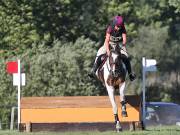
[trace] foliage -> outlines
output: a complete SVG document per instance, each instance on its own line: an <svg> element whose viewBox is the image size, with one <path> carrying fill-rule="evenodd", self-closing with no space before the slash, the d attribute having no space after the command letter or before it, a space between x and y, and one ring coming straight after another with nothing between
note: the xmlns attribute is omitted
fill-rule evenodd
<svg viewBox="0 0 180 135"><path fill-rule="evenodd" d="M92 82L87 76L87 74L90 69L91 64L96 52L94 48L98 45L90 40L83 37L79 37L74 44L70 43L63 43L57 40L53 42L53 47L46 47L45 44L39 45L31 50L30 50L21 56L24 64L24 72L27 73L27 84L23 91L23 96L55 96L59 95L63 96L86 95L98 95L102 92ZM32 53L36 53L33 56ZM32 57L28 56L32 55Z"/></svg>
<svg viewBox="0 0 180 135"><path fill-rule="evenodd" d="M32 14L32 10L30 6L20 2L21 1L7 0L5 1L1 1L0 4L0 40L0 48L4 50L14 50L18 51L23 50L26 48L30 47L32 43L37 41L39 40L39 36L36 29L34 24L32 22L32 18L33 18Z"/></svg>
<svg viewBox="0 0 180 135"><path fill-rule="evenodd" d="M1 73L0 78L0 85L1 83L0 92L0 121L2 124L2 128L6 128L10 126L8 124L7 126L7 121L10 121L10 114L11 108L12 106L16 106L16 100L17 94L16 96L17 91L18 90L13 88L11 80L12 80L12 76L8 75L5 71L5 60L1 60L0 63L0 75Z"/></svg>
<svg viewBox="0 0 180 135"><path fill-rule="evenodd" d="M168 1L169 5L170 5L176 8L175 12L180 12L180 0L170 0Z"/></svg>

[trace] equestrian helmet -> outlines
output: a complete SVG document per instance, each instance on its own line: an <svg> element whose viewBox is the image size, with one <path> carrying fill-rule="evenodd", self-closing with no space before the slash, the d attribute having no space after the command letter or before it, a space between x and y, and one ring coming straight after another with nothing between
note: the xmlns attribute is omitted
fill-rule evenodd
<svg viewBox="0 0 180 135"><path fill-rule="evenodd" d="M114 25L118 26L119 27L123 25L123 17L121 16L115 16L113 20Z"/></svg>

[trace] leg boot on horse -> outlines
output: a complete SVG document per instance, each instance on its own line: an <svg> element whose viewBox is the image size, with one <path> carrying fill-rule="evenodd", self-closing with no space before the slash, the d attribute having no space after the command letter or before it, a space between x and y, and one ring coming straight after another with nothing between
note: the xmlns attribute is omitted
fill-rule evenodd
<svg viewBox="0 0 180 135"><path fill-rule="evenodd" d="M127 117L126 104L126 102L125 101L121 101L122 109L121 107L122 111L122 117Z"/></svg>

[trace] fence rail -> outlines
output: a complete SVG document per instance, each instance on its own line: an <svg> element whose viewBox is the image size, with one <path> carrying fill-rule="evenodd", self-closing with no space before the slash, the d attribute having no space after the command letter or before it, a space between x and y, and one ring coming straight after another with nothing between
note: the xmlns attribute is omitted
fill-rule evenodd
<svg viewBox="0 0 180 135"><path fill-rule="evenodd" d="M109 123L107 122L112 123L114 122L114 118L112 110L112 107L108 96L73 96L69 97L23 97L21 100L21 127L25 127L23 129L28 125L32 126L33 128L32 124L42 124L59 123ZM120 121L123 122L140 122L141 120L141 101L139 96L131 95L127 96L126 95L128 117L121 117L121 107L119 96L116 96L115 98L119 107L119 111Z"/></svg>

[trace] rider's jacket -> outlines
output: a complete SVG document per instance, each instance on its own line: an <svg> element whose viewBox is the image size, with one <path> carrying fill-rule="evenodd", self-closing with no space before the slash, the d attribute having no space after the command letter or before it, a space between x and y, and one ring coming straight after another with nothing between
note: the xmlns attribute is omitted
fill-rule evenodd
<svg viewBox="0 0 180 135"><path fill-rule="evenodd" d="M121 41L122 43L122 33L125 33L126 35L126 30L124 25L121 27L120 28L118 31L115 31L113 27L113 26L110 25L110 27L109 25L106 31L106 33L109 33L110 35L110 39L109 43L112 45L116 45L120 43Z"/></svg>

